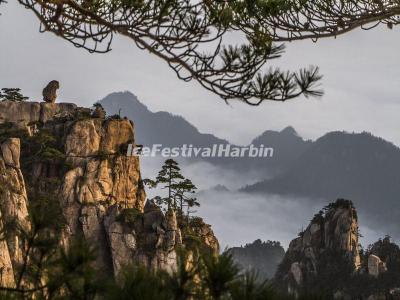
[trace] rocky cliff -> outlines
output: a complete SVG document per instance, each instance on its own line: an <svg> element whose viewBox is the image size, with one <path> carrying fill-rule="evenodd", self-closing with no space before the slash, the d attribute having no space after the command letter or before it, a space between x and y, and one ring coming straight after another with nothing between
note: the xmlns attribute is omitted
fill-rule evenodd
<svg viewBox="0 0 400 300"><path fill-rule="evenodd" d="M3 230L5 224L16 221L24 227L29 228L29 223L27 220L28 213L27 202L27 196L24 179L20 167L20 140L16 138L10 138L1 143L0 164L0 228ZM20 237L14 231L10 231L0 242L0 259L1 281L2 286L12 286L14 282L13 264L17 264L21 260Z"/></svg>
<svg viewBox="0 0 400 300"><path fill-rule="evenodd" d="M133 264L143 264L150 267L172 270L176 267L176 249L186 241L174 212L169 212L165 215L154 203L146 202L146 197L141 178L139 158L125 155L127 144L135 144L134 123L127 119L100 117L89 109L80 108L73 104L63 103L47 103L2 101L0 105L0 184L1 208L0 227L12 220L29 229L28 208L36 195L45 194L60 205L66 224L63 235L63 243L66 248L74 236L83 236L97 251L96 267L118 274L124 265ZM11 233L4 240L0 241L0 267L2 271L1 279L3 284L12 286L14 281L13 272L21 255L20 247L24 245L19 236ZM209 226L203 223L198 227L192 229L212 251L218 252L218 242Z"/></svg>
<svg viewBox="0 0 400 300"><path fill-rule="evenodd" d="M365 250L359 245L358 220L356 210L351 201L340 199L330 204L314 216L307 228L299 233L298 237L291 242L282 262L279 266L274 279L276 285L286 292L297 297L310 294L329 299L395 300L400 298L400 249L388 236L371 245Z"/></svg>
<svg viewBox="0 0 400 300"><path fill-rule="evenodd" d="M306 229L300 233L296 239L292 240L281 264L278 269L276 276L276 280L291 294L296 294L311 287L316 284L323 281L325 276L332 276L334 271L345 279L345 274L357 270L360 266L357 213L351 201L341 199L329 205L322 211L316 214ZM337 279L333 277L329 280L333 282Z"/></svg>
<svg viewBox="0 0 400 300"><path fill-rule="evenodd" d="M78 109L76 105L71 103L50 103L26 102L2 101L0 104L0 123L3 124L8 122L16 124L22 126L39 122L45 123L57 116L65 115L76 112Z"/></svg>

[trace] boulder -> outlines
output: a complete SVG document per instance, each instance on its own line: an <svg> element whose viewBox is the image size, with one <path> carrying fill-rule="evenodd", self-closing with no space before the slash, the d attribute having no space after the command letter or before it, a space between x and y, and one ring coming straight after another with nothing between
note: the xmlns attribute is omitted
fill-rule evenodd
<svg viewBox="0 0 400 300"><path fill-rule="evenodd" d="M389 293L392 298L392 300L400 300L400 288L394 288L390 290Z"/></svg>
<svg viewBox="0 0 400 300"><path fill-rule="evenodd" d="M383 263L380 258L377 256L372 254L368 256L368 274L372 276L377 277L381 274L387 271L386 265L384 261Z"/></svg>
<svg viewBox="0 0 400 300"><path fill-rule="evenodd" d="M53 103L56 101L57 97L57 91L60 87L60 85L58 81L56 80L51 80L43 90L42 94L43 96L43 100L48 103Z"/></svg>

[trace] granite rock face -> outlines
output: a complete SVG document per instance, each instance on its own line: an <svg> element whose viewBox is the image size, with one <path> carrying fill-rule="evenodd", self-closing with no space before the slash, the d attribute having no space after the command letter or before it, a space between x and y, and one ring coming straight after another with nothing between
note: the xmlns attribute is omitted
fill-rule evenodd
<svg viewBox="0 0 400 300"><path fill-rule="evenodd" d="M360 266L360 258L358 246L358 226L357 213L351 202L347 200L340 199L326 207L326 211L315 215L313 219L306 229L300 233L298 238L292 240L286 253L282 263L279 267L276 276L277 280L285 285L288 292L296 295L298 291L302 289L306 279L309 282L318 277L320 269L327 265L324 261L328 257L336 257L347 261L355 272Z"/></svg>
<svg viewBox="0 0 400 300"><path fill-rule="evenodd" d="M64 163L51 159L35 163L21 171L20 152L20 140L15 138L7 139L1 143L0 167L1 195L1 222L5 223L12 218L17 219L29 229L28 212L29 198L27 190L54 194L54 199L58 199L67 224L63 237L63 244L67 247L73 237L79 235L89 241L97 251L96 268L113 273L116 277L123 267L130 264L142 264L152 268L159 268L171 271L175 269L177 262L176 248L183 244L176 214L172 210L165 214L153 203L148 201L146 205L146 196L141 177L139 158L134 156L126 156L127 145L135 143L133 122L126 119L104 118L104 115L94 114L90 110L66 103L43 103L2 101L0 105L0 127L11 124L20 130L25 130L32 140L37 134L44 131L56 141L57 154ZM0 259L0 264L6 272L4 278L11 287L13 283L13 265L19 261L20 255L18 236L12 235L4 242L0 242L0 251L5 254ZM194 229L205 244L215 252L219 251L218 242L208 224L201 224Z"/></svg>
<svg viewBox="0 0 400 300"><path fill-rule="evenodd" d="M387 236L384 238L379 240L370 246L369 250L367 253L368 258L366 268L367 266L367 272L372 276L377 277L382 274L388 272L395 272L399 269L400 261L400 247L393 242L389 236Z"/></svg>
<svg viewBox="0 0 400 300"><path fill-rule="evenodd" d="M292 240L286 253L275 275L274 282L279 289L297 298L307 299L307 295L314 293L318 295L322 293L328 299L346 300L357 299L367 300L390 299L400 299L400 291L398 282L400 266L400 247L391 241L390 236L386 236L359 252L359 238L357 213L351 201L340 199L328 205L314 216L307 228L301 232L297 238Z"/></svg>
<svg viewBox="0 0 400 300"><path fill-rule="evenodd" d="M1 286L6 287L13 287L15 284L14 274L13 267L10 254L10 251L8 247L7 241L1 239L0 244L0 268L1 272L0 273L0 282ZM2 231L3 227L2 220L1 222L2 216L0 212L0 231L1 229Z"/></svg>
<svg viewBox="0 0 400 300"><path fill-rule="evenodd" d="M22 227L28 230L30 226L28 219L28 202L24 178L20 168L20 140L15 138L11 138L1 142L0 165L0 194L1 226L14 222L18 222ZM9 254L5 254L5 256L9 255L13 263L18 263L22 258L20 237L12 229L6 236L7 246Z"/></svg>
<svg viewBox="0 0 400 300"><path fill-rule="evenodd" d="M70 103L62 103L30 102L26 102L0 101L0 124L3 123L9 122L17 124L24 124L26 125L37 122L46 122L50 120L59 114L64 114L72 112L77 109L77 105Z"/></svg>
<svg viewBox="0 0 400 300"><path fill-rule="evenodd" d="M371 254L368 257L368 274L372 276L377 277L381 274L387 271L386 263L382 261L381 260L378 256Z"/></svg>
<svg viewBox="0 0 400 300"><path fill-rule="evenodd" d="M180 236L180 230L177 225L176 215L173 211L169 211L164 215L158 206L148 200L142 214L139 214L127 224L123 224L117 220L118 212L118 208L116 205L107 217L105 222L110 243L112 255L115 259L113 261L113 269L115 274L118 275L124 265L129 264L140 264L155 269L163 269L169 271L175 270L177 257L176 248L183 243L178 237Z"/></svg>

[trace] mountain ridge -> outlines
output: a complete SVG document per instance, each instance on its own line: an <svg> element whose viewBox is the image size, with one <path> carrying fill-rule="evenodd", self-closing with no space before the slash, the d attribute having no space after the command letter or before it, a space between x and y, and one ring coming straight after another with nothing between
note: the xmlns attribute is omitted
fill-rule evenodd
<svg viewBox="0 0 400 300"><path fill-rule="evenodd" d="M99 101L105 109L109 115L118 114L122 113L130 119L134 120L138 143L145 145L161 144L166 147L178 147L184 144L190 145L191 144L196 147L210 147L212 144L237 146L224 139L217 137L212 134L202 133L194 126L184 118L167 112L152 112L143 104L138 99L132 92L119 92L110 94ZM278 173L285 169L287 165L296 159L310 145L310 141L303 140L297 133L293 127L289 126L280 131L266 130L252 140L251 144L258 145L262 145L274 148L275 154L273 158L262 160L247 158L234 159L228 158L214 158L202 159L205 161L234 170L255 170L264 173L267 168L270 173ZM189 162L199 161L197 159L185 160Z"/></svg>
<svg viewBox="0 0 400 300"><path fill-rule="evenodd" d="M327 134L315 141L309 149L288 169L283 173L272 179L263 180L257 183L243 187L241 191L246 193L259 194L271 193L273 194L309 197L314 199L349 198L359 207L359 211L367 216L371 227L391 224L392 232L400 214L400 208L397 202L397 198L400 193L400 175L398 171L400 167L400 148L392 143L368 133L348 133L336 131Z"/></svg>
<svg viewBox="0 0 400 300"><path fill-rule="evenodd" d="M396 221L400 216L400 207L397 203L397 197L400 193L400 175L398 171L400 167L400 150L396 145L381 138L366 132L356 133L337 131L330 132L313 141L302 139L293 127L289 126L280 131L267 130L253 139L252 144L257 145L263 145L274 148L274 154L273 158L264 159L246 158L235 159L231 158L214 158L201 160L221 168L226 171L233 171L243 176L244 180L249 172L255 172L254 184L246 186L246 181L236 188L240 191L251 194L274 194L287 196L294 200L307 198L317 203L331 199L343 198L352 199L359 209L368 219L368 224L372 229L376 228L388 230L393 236L396 226ZM160 113L150 112L131 92L122 94L111 94L102 101L109 113L116 112L120 107L129 118L134 120L137 125L138 141L143 142L140 135L149 141L160 144L165 136L170 137L171 143L165 146L177 146L184 143L197 145L192 141L198 141L197 146L209 147L211 143L229 142L210 135L202 134L191 124L184 119L166 112ZM149 120L144 120L141 111L146 108ZM128 105L135 103L139 106L136 110ZM117 96L122 95L126 98L121 102ZM195 159L185 160L190 163L200 161ZM136 117L139 111L143 118Z"/></svg>
<svg viewBox="0 0 400 300"><path fill-rule="evenodd" d="M174 139L171 141L166 139L160 134L156 135L157 139L153 137L149 138L148 132L149 128L153 128L152 123L156 125L157 129L162 131L184 129L186 134L196 135L213 140L214 143L227 143L229 142L210 134L202 133L194 126L181 116L164 111L151 112L147 106L140 102L136 96L130 92L126 91L122 92L111 93L101 100L99 101L109 114L118 114L123 111L125 116L129 118L133 114L136 120L135 122L137 129L138 140L145 145L148 144L160 143L166 146L173 146L177 143ZM194 141L201 140L198 138L188 142L188 144L192 143L197 146L199 144ZM172 123L176 121L176 125Z"/></svg>

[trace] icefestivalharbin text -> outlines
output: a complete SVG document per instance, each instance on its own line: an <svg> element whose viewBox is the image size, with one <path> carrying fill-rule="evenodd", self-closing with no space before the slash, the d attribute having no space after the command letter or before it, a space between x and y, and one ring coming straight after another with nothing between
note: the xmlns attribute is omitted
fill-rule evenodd
<svg viewBox="0 0 400 300"><path fill-rule="evenodd" d="M252 144L248 146L233 146L229 144L215 144L209 147L198 147L191 145L184 144L179 147L165 147L161 144L155 144L150 147L130 144L129 143L127 151L127 156L142 156L153 157L161 155L163 157L200 157L204 158L211 157L234 158L246 157L255 158L271 158L274 154L274 149L270 147L266 147L263 145L258 145L256 146Z"/></svg>

